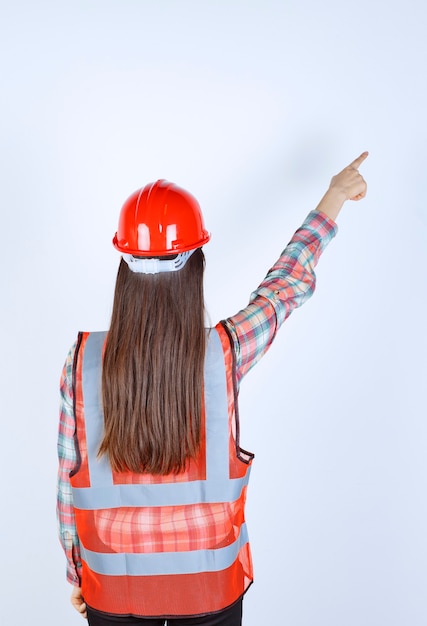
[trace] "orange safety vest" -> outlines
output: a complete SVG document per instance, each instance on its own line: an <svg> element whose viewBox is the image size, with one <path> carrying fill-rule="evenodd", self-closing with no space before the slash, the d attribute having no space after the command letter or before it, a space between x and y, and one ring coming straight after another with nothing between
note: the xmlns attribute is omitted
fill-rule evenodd
<svg viewBox="0 0 427 626"><path fill-rule="evenodd" d="M81 546L82 568L82 594L89 606L105 613L146 617L169 617L202 615L220 611L232 605L246 592L253 579L252 563L244 514L247 487L253 455L239 447L237 399L234 371L234 356L226 330L220 325L209 331L205 362L204 412L202 442L198 458L190 462L187 471L163 476L125 472L113 472L106 456L97 458L104 425L100 398L102 357L106 333L80 333L77 344L73 375L78 467L70 474L77 530Z"/></svg>

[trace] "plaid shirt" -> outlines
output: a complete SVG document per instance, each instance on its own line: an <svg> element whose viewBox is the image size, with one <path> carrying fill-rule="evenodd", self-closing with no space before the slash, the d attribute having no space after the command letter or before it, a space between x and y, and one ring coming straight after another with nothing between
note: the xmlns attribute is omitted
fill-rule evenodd
<svg viewBox="0 0 427 626"><path fill-rule="evenodd" d="M312 211L299 229L256 291L252 292L249 305L235 315L224 320L233 340L238 384L246 374L268 350L279 328L295 308L302 305L314 292L316 278L314 269L322 252L337 232L336 224L323 213ZM60 387L61 400L58 442L59 469L58 473L57 512L60 540L67 558L67 580L78 587L81 579L81 566L79 541L76 530L71 487L69 477L76 464L76 452L74 440L75 426L73 402L72 372L75 347L74 343L69 352L62 373Z"/></svg>

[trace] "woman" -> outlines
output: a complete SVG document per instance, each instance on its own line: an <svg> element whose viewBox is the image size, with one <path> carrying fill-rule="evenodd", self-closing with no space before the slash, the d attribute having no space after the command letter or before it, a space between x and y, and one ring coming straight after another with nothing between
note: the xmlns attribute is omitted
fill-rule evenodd
<svg viewBox="0 0 427 626"><path fill-rule="evenodd" d="M166 181L158 181L134 193L123 206L113 243L121 255L109 333L80 333L66 360L61 381L61 412L58 447L59 455L58 508L60 538L67 557L67 578L74 586L71 603L94 626L127 624L184 626L193 624L237 626L242 622L242 598L252 581L252 565L244 514L246 492L253 455L240 447L237 396L241 379L267 350L284 320L313 293L315 282L314 268L323 250L336 233L335 221L346 199L360 200L366 193L366 183L357 170L368 155L366 151L335 177L315 211L311 212L250 300L246 308L208 330L204 328L203 274L204 262L202 247L209 239L198 204L189 193Z"/></svg>

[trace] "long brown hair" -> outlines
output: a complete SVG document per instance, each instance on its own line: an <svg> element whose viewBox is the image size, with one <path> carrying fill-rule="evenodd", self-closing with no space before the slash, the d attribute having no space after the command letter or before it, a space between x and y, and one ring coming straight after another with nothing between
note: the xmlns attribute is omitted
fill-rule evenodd
<svg viewBox="0 0 427 626"><path fill-rule="evenodd" d="M165 474L182 471L190 458L195 457L200 446L203 386L203 373L206 338L204 323L203 275L205 262L202 250L198 249L191 256L184 267L178 271L149 275L133 273L122 259L118 268L111 323L107 338L103 362L102 381L102 397L104 416L104 436L99 449L99 455L107 454L114 470Z"/></svg>

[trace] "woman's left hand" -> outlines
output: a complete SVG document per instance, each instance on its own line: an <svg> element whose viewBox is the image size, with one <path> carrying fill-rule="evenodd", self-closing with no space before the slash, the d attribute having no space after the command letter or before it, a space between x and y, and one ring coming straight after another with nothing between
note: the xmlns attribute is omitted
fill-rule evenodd
<svg viewBox="0 0 427 626"><path fill-rule="evenodd" d="M81 591L81 587L74 587L70 599L73 606L83 617L87 619L87 613L86 604L84 601Z"/></svg>

